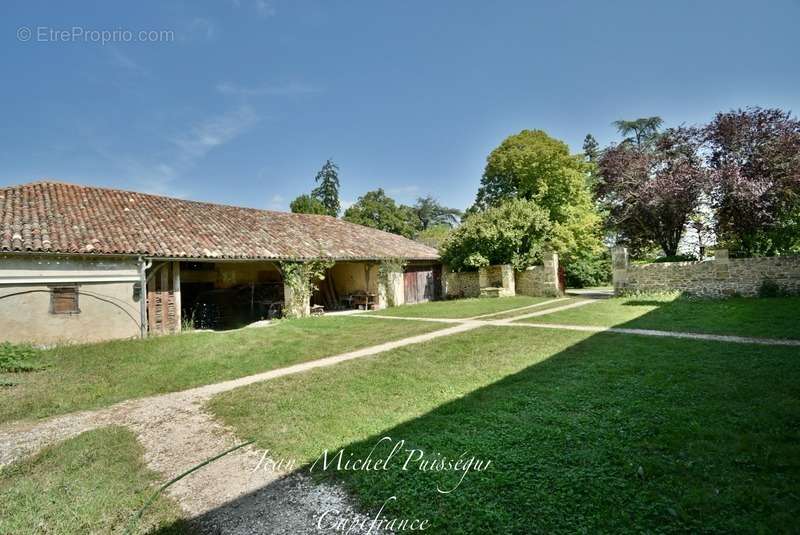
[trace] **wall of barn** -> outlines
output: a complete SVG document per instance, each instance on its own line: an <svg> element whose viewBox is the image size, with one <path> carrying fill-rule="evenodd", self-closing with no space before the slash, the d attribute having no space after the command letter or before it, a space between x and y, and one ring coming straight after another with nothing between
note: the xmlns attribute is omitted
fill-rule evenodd
<svg viewBox="0 0 800 535"><path fill-rule="evenodd" d="M68 257L28 255L24 256L0 255L0 340L16 343L28 342L39 345L92 342L113 339L139 337L140 295L133 286L139 282L138 268L135 260L117 259L81 259ZM53 287L73 287L77 288L79 313L55 315L51 309L51 292Z"/></svg>
<svg viewBox="0 0 800 535"><path fill-rule="evenodd" d="M371 293L378 294L379 265L377 263L359 262L337 262L331 270L335 290L338 296L342 297L350 294L361 293Z"/></svg>

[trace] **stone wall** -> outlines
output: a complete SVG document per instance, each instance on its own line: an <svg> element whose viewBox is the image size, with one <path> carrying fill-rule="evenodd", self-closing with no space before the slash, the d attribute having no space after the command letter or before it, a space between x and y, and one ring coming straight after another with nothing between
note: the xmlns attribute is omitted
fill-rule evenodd
<svg viewBox="0 0 800 535"><path fill-rule="evenodd" d="M795 294L800 293L800 256L764 257L759 258L729 259L727 250L717 250L713 260L690 262L657 263L642 265L630 265L624 248L615 247L612 251L614 270L614 286L616 295L637 293L677 291L692 296L716 298L738 295L745 296L757 296L765 281L772 281L781 291Z"/></svg>
<svg viewBox="0 0 800 535"><path fill-rule="evenodd" d="M465 272L457 273L444 269L444 292L446 298L478 297L485 288L500 288L495 292L483 292L485 295L508 296L518 295L537 296L562 296L558 281L558 256L554 253L545 253L543 260L543 265L531 267L523 271L515 272L510 265L489 266L476 272Z"/></svg>
<svg viewBox="0 0 800 535"><path fill-rule="evenodd" d="M522 271L516 272L516 294L520 295L535 296L560 296L562 292L559 286L558 277L558 256L554 253L548 253L544 257L542 266L534 266Z"/></svg>
<svg viewBox="0 0 800 535"><path fill-rule="evenodd" d="M445 269L444 274L444 292L445 298L451 299L456 298L479 297L480 292L479 276L478 272L452 272Z"/></svg>
<svg viewBox="0 0 800 535"><path fill-rule="evenodd" d="M495 265L491 266L481 267L478 272L480 293L480 297L509 297L516 295L515 286L515 277L512 265Z"/></svg>

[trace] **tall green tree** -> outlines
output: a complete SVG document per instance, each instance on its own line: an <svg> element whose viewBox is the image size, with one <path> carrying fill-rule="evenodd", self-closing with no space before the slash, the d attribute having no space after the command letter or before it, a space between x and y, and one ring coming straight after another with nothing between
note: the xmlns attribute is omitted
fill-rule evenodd
<svg viewBox="0 0 800 535"><path fill-rule="evenodd" d="M321 201L307 194L303 194L294 199L290 204L290 208L291 212L295 213L312 214L323 215L328 213L326 208Z"/></svg>
<svg viewBox="0 0 800 535"><path fill-rule="evenodd" d="M457 225L463 213L462 211L454 208L449 208L442 205L435 199L431 196L419 197L413 208L419 219L422 230L425 230L433 226L442 225L446 225L452 227Z"/></svg>
<svg viewBox="0 0 800 535"><path fill-rule="evenodd" d="M586 161L581 154L571 154L568 146L563 142L549 136L541 130L525 130L506 139L489 156L472 213L479 212L508 200L515 199L534 201L536 205L547 211L552 228L551 245L560 256L569 275L570 264L580 257L584 259L598 257L603 248L600 236L601 220L594 203L590 187L593 165Z"/></svg>
<svg viewBox="0 0 800 535"><path fill-rule="evenodd" d="M630 120L620 120L614 121L613 125L617 128L620 134L625 138L624 143L631 143L637 146L643 146L653 143L656 139L663 122L662 118L658 116L647 117Z"/></svg>
<svg viewBox="0 0 800 535"><path fill-rule="evenodd" d="M339 196L339 190L340 184L338 174L338 167L329 158L314 178L317 185L312 192L312 197L316 198L324 205L327 214L337 218L341 208Z"/></svg>
<svg viewBox="0 0 800 535"><path fill-rule="evenodd" d="M366 193L344 212L344 217L346 221L413 238L421 229L420 221L413 208L402 204L398 205L391 197L387 196L383 189L378 189Z"/></svg>
<svg viewBox="0 0 800 535"><path fill-rule="evenodd" d="M591 191L595 191L597 187L599 179L597 168L597 164L600 154L599 144L591 133L588 133L584 139L583 146L582 145L584 159L587 165L587 184L590 190Z"/></svg>
<svg viewBox="0 0 800 535"><path fill-rule="evenodd" d="M591 197L586 185L586 176L589 168L581 155L572 155L565 143L549 136L541 130L524 130L518 134L510 136L489 154L476 201L477 208L483 209L513 198L532 200L550 213L551 221L564 222L570 206L576 204L591 204Z"/></svg>

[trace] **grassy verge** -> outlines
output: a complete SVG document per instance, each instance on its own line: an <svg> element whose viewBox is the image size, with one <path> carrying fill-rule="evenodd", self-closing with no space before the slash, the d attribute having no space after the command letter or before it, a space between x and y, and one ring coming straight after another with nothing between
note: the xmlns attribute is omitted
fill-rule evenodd
<svg viewBox="0 0 800 535"><path fill-rule="evenodd" d="M497 312L545 301L551 298L539 297L516 296L501 298L472 298L430 302L426 303L410 305L404 305L374 312L373 314L407 317L448 318L466 318L479 315Z"/></svg>
<svg viewBox="0 0 800 535"><path fill-rule="evenodd" d="M701 300L678 298L673 295L654 295L639 297L614 298L583 307L554 313L550 315L522 320L543 323L556 323L650 329L776 338L791 338L800 339L800 323L797 318L797 312L800 308L800 298L774 298L766 299L744 298L733 298L721 300Z"/></svg>
<svg viewBox="0 0 800 535"><path fill-rule="evenodd" d="M312 462L326 449L346 448L345 458L365 458L383 435L405 441L405 448L423 449L425 458L471 456L493 462L485 472L470 472L454 492L442 494L436 488L453 489L462 473L400 469L408 454L404 451L384 470L335 472L365 508L377 510L389 496L398 496L384 511L387 517L430 519L433 532L467 533L708 531L784 532L793 530L800 507L796 491L800 483L800 401L797 394L800 366L796 349L570 332L488 327L382 355L236 390L213 399L211 409L242 436L254 437L274 454ZM376 449L371 458L387 458L390 444Z"/></svg>
<svg viewBox="0 0 800 535"><path fill-rule="evenodd" d="M43 370L26 373L0 374L0 379L16 385L0 389L0 422L44 417L77 410L104 406L127 399L174 391L235 378L434 330L444 327L436 324L373 319L368 326L362 319L344 317L328 317L286 321L270 327L247 329L222 333L193 333L140 340L118 341L80 346L62 347L40 352L28 361Z"/></svg>
<svg viewBox="0 0 800 535"><path fill-rule="evenodd" d="M156 475L146 468L141 458L143 451L132 433L122 428L111 427L88 432L44 450L30 459L0 469L0 533L82 533L89 534L122 533L133 515L155 490ZM162 496L149 509L139 526L142 533L150 529L162 529L159 533L184 533L177 505Z"/></svg>

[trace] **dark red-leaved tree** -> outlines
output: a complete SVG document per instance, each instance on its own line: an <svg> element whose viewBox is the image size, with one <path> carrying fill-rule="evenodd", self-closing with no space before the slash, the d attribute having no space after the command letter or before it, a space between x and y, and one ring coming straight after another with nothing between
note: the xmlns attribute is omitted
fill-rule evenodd
<svg viewBox="0 0 800 535"><path fill-rule="evenodd" d="M599 160L599 169L602 180L598 187L598 197L609 213L608 226L617 232L624 243L654 243L661 247L666 256L675 256L686 225L691 215L696 211L706 185L707 173L699 153L700 137L697 129L681 127L667 130L660 134L651 146L623 143L608 148Z"/></svg>
<svg viewBox="0 0 800 535"><path fill-rule="evenodd" d="M764 109L755 107L718 114L704 130L709 149L709 160L713 181L711 197L717 212L717 234L722 242L748 255L800 252L800 122L789 113L778 109Z"/></svg>

